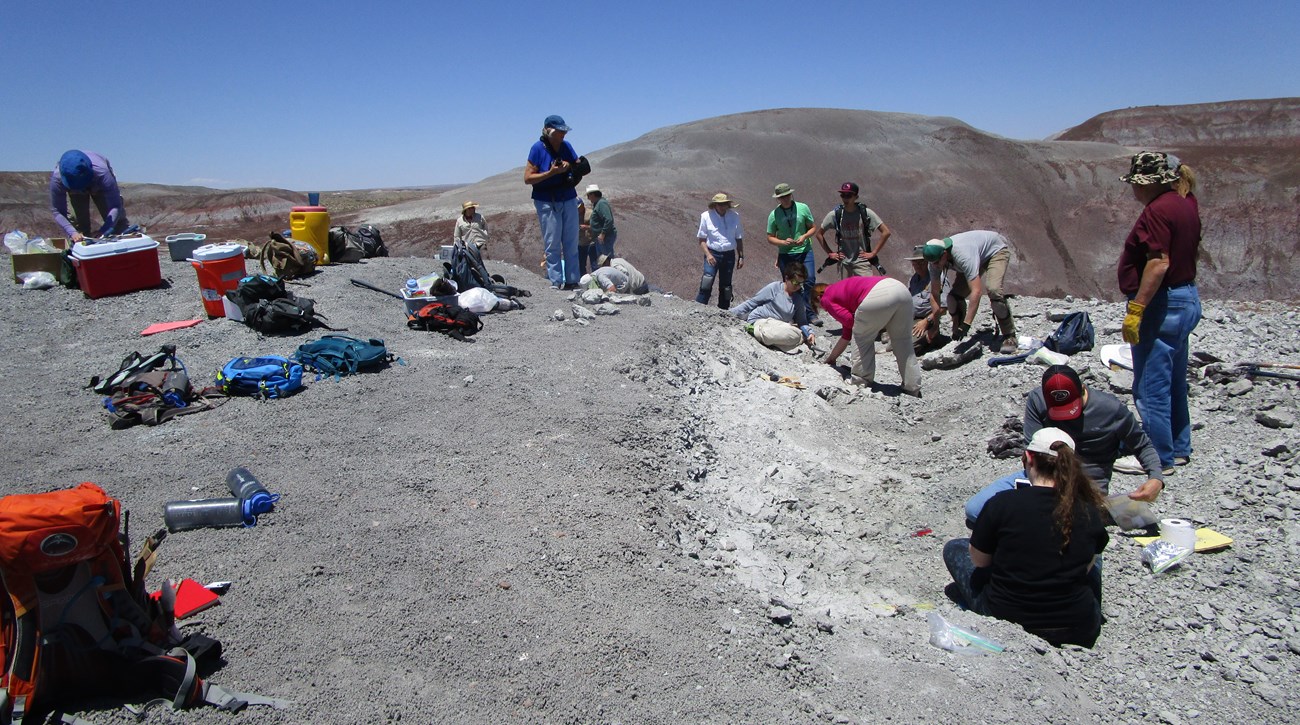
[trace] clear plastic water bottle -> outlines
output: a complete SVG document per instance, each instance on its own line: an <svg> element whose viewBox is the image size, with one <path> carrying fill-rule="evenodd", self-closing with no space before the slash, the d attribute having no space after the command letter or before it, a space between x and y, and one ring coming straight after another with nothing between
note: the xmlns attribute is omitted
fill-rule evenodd
<svg viewBox="0 0 1300 725"><path fill-rule="evenodd" d="M270 494L260 481L244 467L238 467L227 473L226 481L229 491L244 504L244 513L254 518L259 515L271 512L274 507L274 503L280 499L279 494Z"/></svg>
<svg viewBox="0 0 1300 725"><path fill-rule="evenodd" d="M174 501L164 504L163 509L164 520L168 529L173 532L208 527L252 526L256 523L255 517L246 516L244 503L239 498L225 498L183 501Z"/></svg>
<svg viewBox="0 0 1300 725"><path fill-rule="evenodd" d="M421 291L420 289L418 280L412 278L407 280L405 289L407 298L420 296Z"/></svg>

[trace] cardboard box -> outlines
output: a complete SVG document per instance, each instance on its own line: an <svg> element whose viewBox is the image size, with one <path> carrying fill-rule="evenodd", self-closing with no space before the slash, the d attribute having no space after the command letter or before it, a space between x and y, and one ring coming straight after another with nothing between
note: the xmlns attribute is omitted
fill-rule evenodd
<svg viewBox="0 0 1300 725"><path fill-rule="evenodd" d="M32 253L28 254L12 254L13 277L15 282L22 283L19 275L23 273L44 271L53 274L57 280L60 276L63 255L52 253ZM67 238L47 238L53 245L61 250L67 249Z"/></svg>
<svg viewBox="0 0 1300 725"><path fill-rule="evenodd" d="M90 299L126 293L159 286L162 282L158 252L160 243L146 236L88 245L82 244L74 245L71 260L76 271L81 289Z"/></svg>

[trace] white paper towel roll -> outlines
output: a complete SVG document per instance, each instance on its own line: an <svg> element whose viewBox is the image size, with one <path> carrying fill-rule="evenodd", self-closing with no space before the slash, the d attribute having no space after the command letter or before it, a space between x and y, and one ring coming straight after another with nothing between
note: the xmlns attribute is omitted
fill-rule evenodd
<svg viewBox="0 0 1300 725"><path fill-rule="evenodd" d="M1184 519L1169 518L1160 520L1161 538L1177 546L1194 551L1196 540L1196 529L1193 523Z"/></svg>

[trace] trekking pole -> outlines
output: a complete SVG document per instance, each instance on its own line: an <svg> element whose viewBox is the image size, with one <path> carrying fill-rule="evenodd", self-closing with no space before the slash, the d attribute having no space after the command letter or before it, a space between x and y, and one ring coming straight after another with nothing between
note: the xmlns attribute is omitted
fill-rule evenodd
<svg viewBox="0 0 1300 725"><path fill-rule="evenodd" d="M394 297L398 299L404 299L401 295L360 280L354 278L350 278L351 283L356 286L362 287Z"/></svg>

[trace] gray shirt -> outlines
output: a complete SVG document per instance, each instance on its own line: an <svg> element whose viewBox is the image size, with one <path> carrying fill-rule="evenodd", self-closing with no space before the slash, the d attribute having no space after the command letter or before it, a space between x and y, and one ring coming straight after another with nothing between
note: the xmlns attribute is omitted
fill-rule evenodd
<svg viewBox="0 0 1300 725"><path fill-rule="evenodd" d="M1005 237L997 232L982 230L974 230L951 235L953 244L951 250L952 266L965 280L970 281L980 276L980 271L993 255L1009 246Z"/></svg>
<svg viewBox="0 0 1300 725"><path fill-rule="evenodd" d="M485 221L482 215L475 212L470 221L466 221L463 214L457 217L452 239L457 242L473 243L480 248L488 242L488 235Z"/></svg>
<svg viewBox="0 0 1300 725"><path fill-rule="evenodd" d="M1134 415L1121 401L1111 394L1089 387L1087 401L1079 418L1072 421L1053 421L1048 416L1047 408L1041 387L1037 387L1030 392L1026 401L1023 429L1026 442L1042 427L1057 427L1067 432L1076 442L1076 451L1085 471L1098 485L1103 493L1107 493L1115 461L1123 448L1137 457L1150 478L1164 480L1159 456Z"/></svg>
<svg viewBox="0 0 1300 725"><path fill-rule="evenodd" d="M915 273L911 277L908 284L909 291L913 299L914 320L930 315L931 310L930 283L931 279L928 272L924 277ZM947 275L942 275L940 300L941 304L947 304L948 297L951 291L952 283Z"/></svg>
<svg viewBox="0 0 1300 725"><path fill-rule="evenodd" d="M802 304L796 305L793 297L786 292L783 282L777 281L767 285L752 297L731 309L730 313L750 323L766 317L789 323L794 323L802 327L806 326L806 306Z"/></svg>
<svg viewBox="0 0 1300 725"><path fill-rule="evenodd" d="M860 253L871 249L869 239L882 223L880 217L872 210L864 206L866 225L865 236L862 229L864 215L856 208L845 207L841 220L838 242L839 252L844 254L851 260L857 257ZM820 226L823 231L835 229L835 210L831 210L824 218Z"/></svg>

